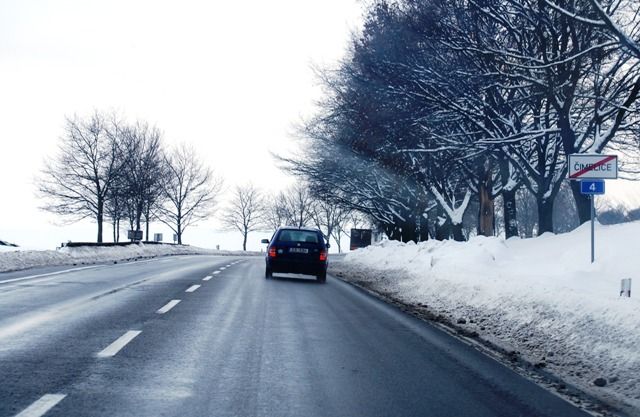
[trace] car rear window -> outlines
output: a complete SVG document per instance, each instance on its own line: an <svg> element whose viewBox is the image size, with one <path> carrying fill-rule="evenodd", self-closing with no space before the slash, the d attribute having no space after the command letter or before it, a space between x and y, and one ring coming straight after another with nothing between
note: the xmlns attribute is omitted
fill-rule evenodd
<svg viewBox="0 0 640 417"><path fill-rule="evenodd" d="M280 232L278 237L278 241L283 242L298 242L315 243L319 243L319 238L317 233L312 231L296 230L284 230Z"/></svg>

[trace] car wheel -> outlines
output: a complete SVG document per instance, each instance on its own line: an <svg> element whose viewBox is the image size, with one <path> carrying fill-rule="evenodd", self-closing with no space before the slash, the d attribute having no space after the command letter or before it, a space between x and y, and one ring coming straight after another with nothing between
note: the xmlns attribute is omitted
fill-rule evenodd
<svg viewBox="0 0 640 417"><path fill-rule="evenodd" d="M325 283L326 281L326 270L325 272L321 272L321 273L317 275L317 282L320 283Z"/></svg>
<svg viewBox="0 0 640 417"><path fill-rule="evenodd" d="M270 268L266 267L265 272L265 278L267 279L271 279L272 277L272 270Z"/></svg>

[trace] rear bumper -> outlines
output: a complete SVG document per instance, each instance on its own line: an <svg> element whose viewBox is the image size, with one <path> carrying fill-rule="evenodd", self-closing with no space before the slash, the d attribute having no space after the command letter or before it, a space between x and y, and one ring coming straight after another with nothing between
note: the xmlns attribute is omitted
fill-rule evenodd
<svg viewBox="0 0 640 417"><path fill-rule="evenodd" d="M272 272L281 273L293 273L313 275L317 275L326 271L328 265L326 261L309 262L309 261L284 260L275 258L266 258L266 266L271 269Z"/></svg>

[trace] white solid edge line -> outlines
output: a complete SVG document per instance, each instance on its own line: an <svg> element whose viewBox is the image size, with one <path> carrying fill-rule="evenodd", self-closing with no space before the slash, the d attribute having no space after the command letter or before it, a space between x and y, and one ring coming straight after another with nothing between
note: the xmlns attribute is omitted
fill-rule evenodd
<svg viewBox="0 0 640 417"><path fill-rule="evenodd" d="M133 330L129 330L106 348L97 354L97 356L102 358L107 357L112 357L116 355L119 351L141 333L141 331Z"/></svg>
<svg viewBox="0 0 640 417"><path fill-rule="evenodd" d="M195 291L199 288L200 288L201 285L195 284L188 288L185 292L189 292L190 293Z"/></svg>
<svg viewBox="0 0 640 417"><path fill-rule="evenodd" d="M215 275L220 274L221 271L214 271L213 274Z"/></svg>
<svg viewBox="0 0 640 417"><path fill-rule="evenodd" d="M158 314L164 314L171 310L174 307L179 303L182 301L174 299L169 302L164 306L158 310L157 311Z"/></svg>
<svg viewBox="0 0 640 417"><path fill-rule="evenodd" d="M212 277L212 276L211 277L210 275L205 277L204 276L203 281L208 281L213 278Z"/></svg>
<svg viewBox="0 0 640 417"><path fill-rule="evenodd" d="M38 417L42 416L61 401L68 395L65 394L45 394L39 399L33 403L28 407L14 417Z"/></svg>
<svg viewBox="0 0 640 417"><path fill-rule="evenodd" d="M96 268L104 266L102 263L101 265L97 265L89 266L85 267L75 268L47 273L16 278L4 280L0 281L0 284L15 282L32 279L50 276L60 275L65 273L84 270L89 269Z"/></svg>
<svg viewBox="0 0 640 417"><path fill-rule="evenodd" d="M109 266L111 261L107 261L107 262L99 264L81 267L74 268L58 271L28 276L9 279L0 281L0 285L1 284L16 282L38 278L60 275L66 273ZM163 260L156 258L152 258L150 259L146 259L135 262L128 262L125 260L114 260L118 261L120 265L122 265L130 263L138 265L143 263L154 262L160 262ZM184 255L172 255L171 258L176 258Z"/></svg>

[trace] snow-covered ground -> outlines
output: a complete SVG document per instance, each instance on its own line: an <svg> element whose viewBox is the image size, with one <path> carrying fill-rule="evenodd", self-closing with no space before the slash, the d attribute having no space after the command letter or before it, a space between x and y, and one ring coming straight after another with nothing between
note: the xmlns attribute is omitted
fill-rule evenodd
<svg viewBox="0 0 640 417"><path fill-rule="evenodd" d="M36 267L64 265L91 264L119 261L131 259L149 258L174 255L251 255L255 252L230 251L220 251L189 246L165 245L148 245L141 244L135 245L108 247L67 247L56 250L27 250L17 247L0 246L0 272L13 271Z"/></svg>
<svg viewBox="0 0 640 417"><path fill-rule="evenodd" d="M622 278L632 278L635 286L640 285L640 221L621 225L607 226L596 225L596 263L590 264L590 229L588 223L571 233L560 235L546 234L532 240L474 237L469 242L431 241L418 244L387 241L348 254L343 261L332 264L333 272L400 301L422 307L452 323L478 333L480 337L521 353L527 360L544 367L570 383L606 400L625 404L640 416L640 296L620 297L620 282ZM596 387L593 381L602 377L606 382L606 387Z"/></svg>

